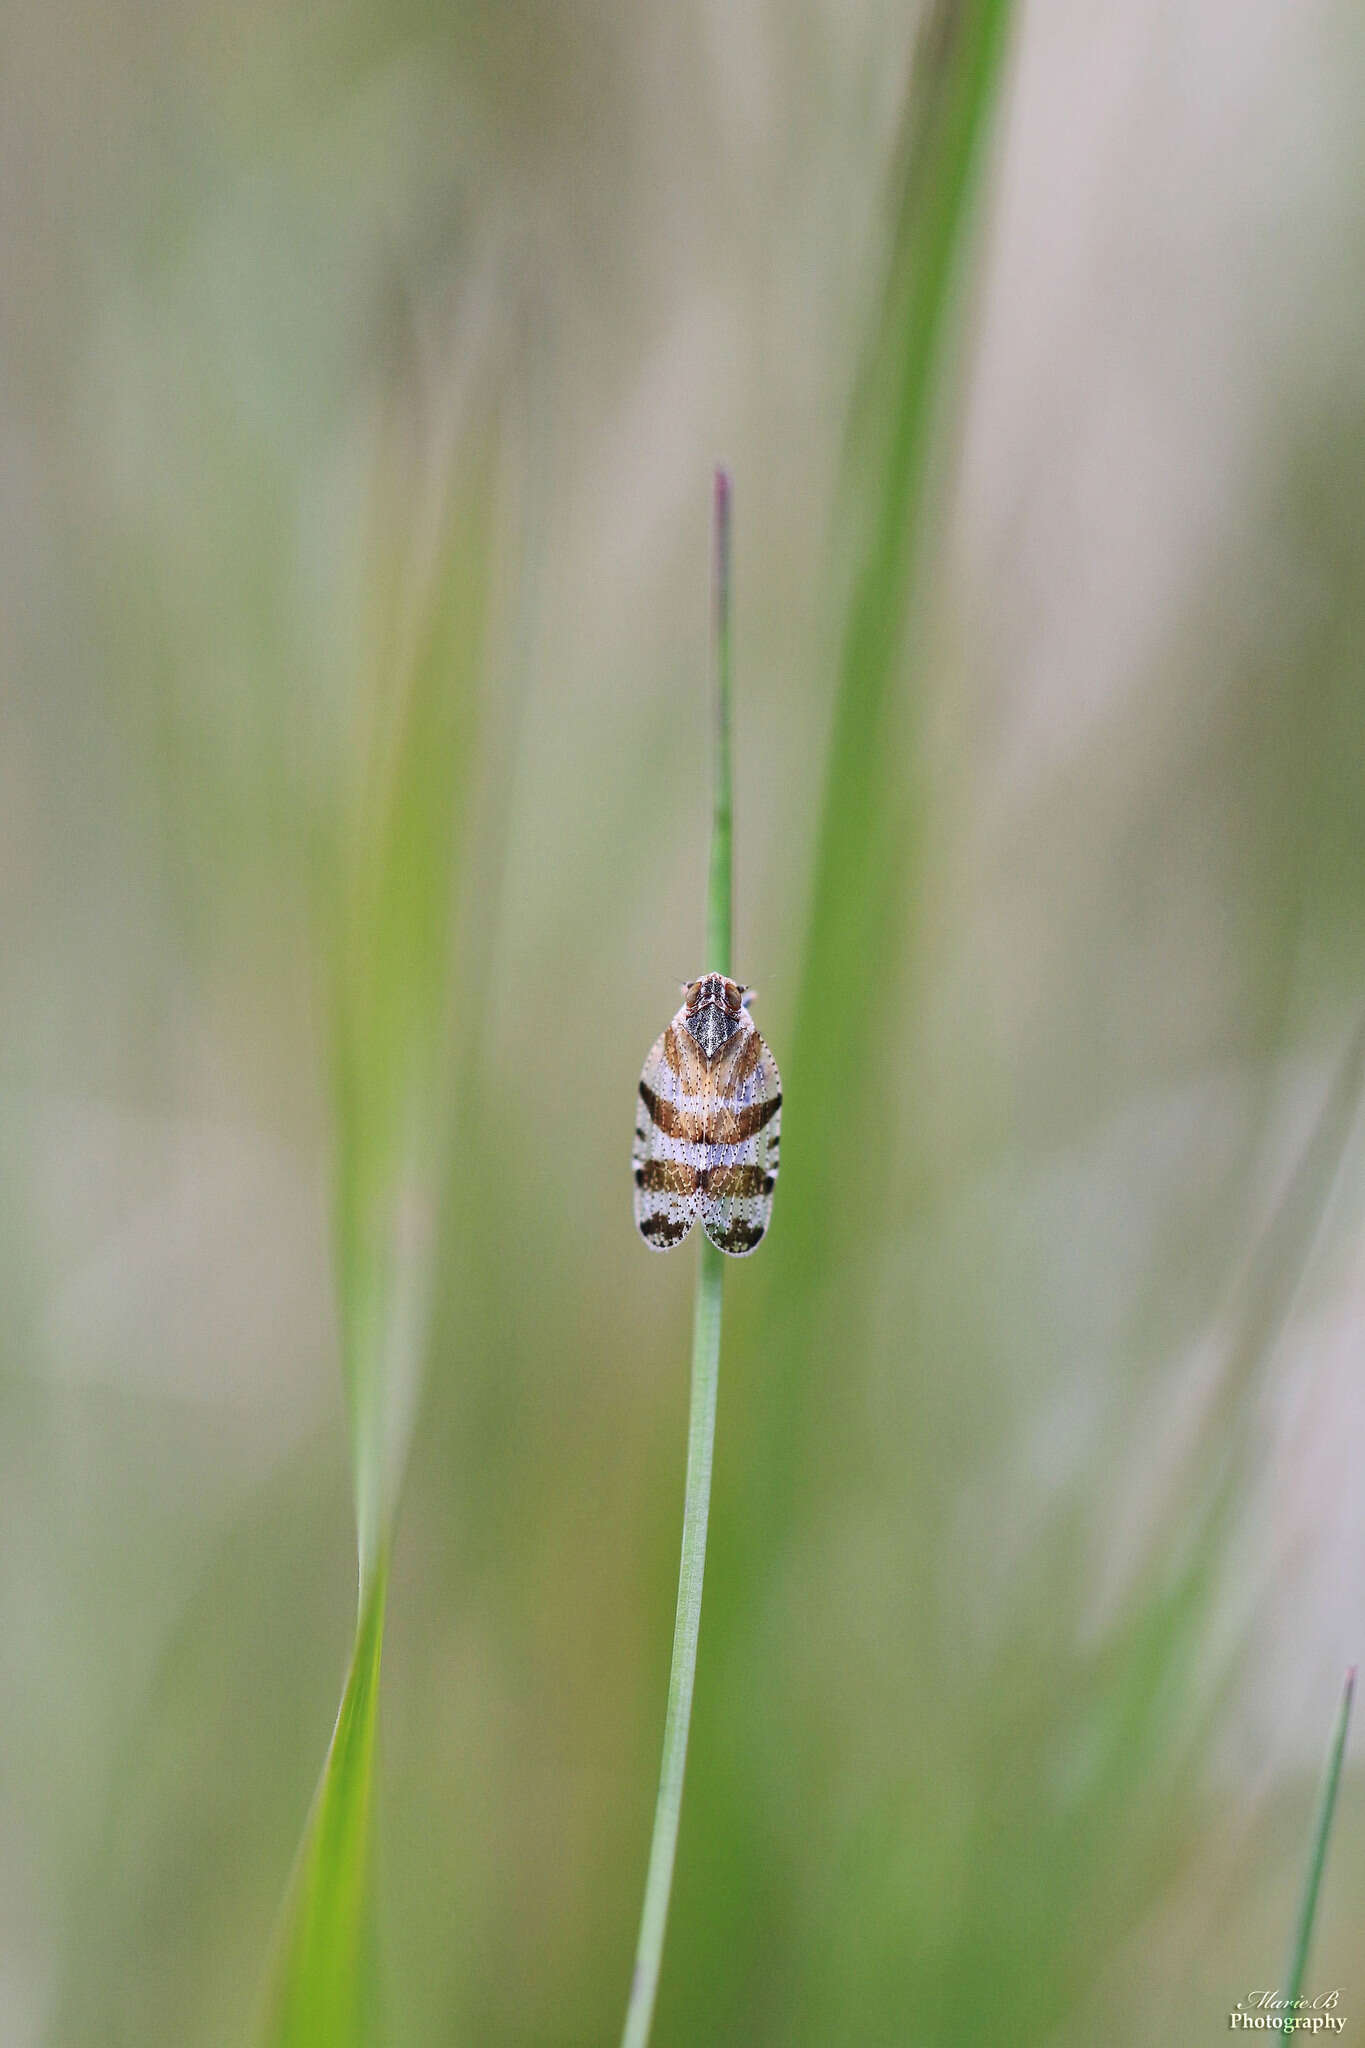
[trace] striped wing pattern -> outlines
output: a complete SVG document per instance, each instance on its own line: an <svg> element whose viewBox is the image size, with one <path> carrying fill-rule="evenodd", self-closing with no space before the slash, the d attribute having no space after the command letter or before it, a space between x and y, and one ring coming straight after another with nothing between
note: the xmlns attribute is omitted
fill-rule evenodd
<svg viewBox="0 0 1365 2048"><path fill-rule="evenodd" d="M733 1049L726 1047L715 1064L702 1221L707 1235L720 1250L733 1256L745 1256L757 1248L768 1228L779 1161L781 1095L779 1074L773 1056L753 1025Z"/></svg>
<svg viewBox="0 0 1365 2048"><path fill-rule="evenodd" d="M682 1241L700 1215L708 1237L724 1253L741 1257L753 1251L767 1231L778 1168L781 1096L778 1070L771 1054L746 1012L734 1034L709 1062L688 1031L682 1009L650 1050L640 1081L633 1152L635 1222L648 1246L667 1251Z"/></svg>
<svg viewBox="0 0 1365 2048"><path fill-rule="evenodd" d="M706 1118L708 1082L705 1059L684 1028L681 1010L650 1050L639 1083L633 1153L635 1222L646 1243L656 1250L670 1250L686 1237L700 1210L699 1174L704 1161L701 1140Z"/></svg>

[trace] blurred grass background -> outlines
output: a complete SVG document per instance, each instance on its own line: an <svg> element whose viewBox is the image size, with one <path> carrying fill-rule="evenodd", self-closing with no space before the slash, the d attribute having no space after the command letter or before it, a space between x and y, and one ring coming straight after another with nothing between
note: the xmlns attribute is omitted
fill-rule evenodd
<svg viewBox="0 0 1365 2048"><path fill-rule="evenodd" d="M785 1074L784 1173L770 1243L729 1284L707 1603L658 2043L1197 2042L1282 1966L1329 1720L1365 1613L1364 1159L1354 1126L1365 927L1364 527L1365 261L1360 22L1343 4L1025 9L1016 19L922 492L872 749L840 755L837 707L891 403L883 358L918 18L889 8L84 5L13 0L0 27L0 972L0 2039L109 2047L243 2038L339 1697L354 1615L354 1542L333 1240L348 1044L418 1043L449 1130L449 1167L430 1201L427 1375L391 1566L377 1764L376 1933L384 2033L398 2043L593 2044L618 2032L652 1815L681 1499L691 1258L647 1259L631 1231L626 1158L638 1066L701 946L706 840L708 476L719 455L736 473L736 965ZM1359 2004L1365 1801L1349 1760L1310 1983ZM396 759L420 796L389 873L414 876L414 923L354 948L354 860ZM832 809L853 865L829 875Z"/></svg>

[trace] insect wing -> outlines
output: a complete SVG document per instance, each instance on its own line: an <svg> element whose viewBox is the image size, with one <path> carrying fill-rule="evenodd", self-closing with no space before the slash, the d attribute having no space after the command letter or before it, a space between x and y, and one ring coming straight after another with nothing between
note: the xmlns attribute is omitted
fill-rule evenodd
<svg viewBox="0 0 1365 2048"><path fill-rule="evenodd" d="M650 1248L666 1252L682 1242L700 1212L709 1085L704 1063L684 1027L681 1011L652 1047L644 1066L638 1090L633 1150L634 1218L641 1235Z"/></svg>
<svg viewBox="0 0 1365 2048"><path fill-rule="evenodd" d="M781 1083L775 1060L756 1028L752 1026L717 1063L713 1076L714 1097L708 1122L708 1152L703 1222L707 1236L723 1253L742 1257L754 1251L768 1229L779 1162Z"/></svg>

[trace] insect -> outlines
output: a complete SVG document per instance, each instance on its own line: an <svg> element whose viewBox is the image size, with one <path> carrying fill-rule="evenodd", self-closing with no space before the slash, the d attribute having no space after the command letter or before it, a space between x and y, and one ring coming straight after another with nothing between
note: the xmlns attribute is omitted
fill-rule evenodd
<svg viewBox="0 0 1365 2048"><path fill-rule="evenodd" d="M719 973L709 973L685 986L683 1005L648 1053L639 1085L633 1155L635 1222L648 1246L664 1252L680 1244L700 1215L707 1237L723 1252L737 1257L753 1252L767 1231L779 1161L781 1083L775 1060L747 1012L754 993Z"/></svg>

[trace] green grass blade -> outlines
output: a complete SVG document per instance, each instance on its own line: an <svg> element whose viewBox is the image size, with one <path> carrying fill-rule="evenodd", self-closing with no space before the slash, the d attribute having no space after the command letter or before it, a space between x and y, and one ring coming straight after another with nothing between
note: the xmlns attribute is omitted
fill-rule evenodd
<svg viewBox="0 0 1365 2048"><path fill-rule="evenodd" d="M341 1706L277 1934L262 2033L268 2048L347 2048L373 2039L368 1900L373 1758L389 1552L418 1395L435 1283L438 1211L448 1164L457 875L489 576L490 464L476 460L427 535L389 506L377 548L384 620L357 798L337 862L340 891L336 986L336 1263L341 1349L351 1435L359 1585L356 1631Z"/></svg>
<svg viewBox="0 0 1365 2048"><path fill-rule="evenodd" d="M724 1257L705 1237L701 1243L694 1317L688 1452L678 1594L659 1786L636 1955L621 2048L647 2048L656 2002L674 1870L695 1678L710 1502L721 1333ZM730 716L730 479L724 470L716 470L714 496L716 707L713 815L708 884L706 967L713 972L731 973L732 881L732 819Z"/></svg>
<svg viewBox="0 0 1365 2048"><path fill-rule="evenodd" d="M1320 1797L1285 1987L1286 2009L1291 2012L1301 1995L1338 1796L1356 1680L1355 1667L1347 1673Z"/></svg>
<svg viewBox="0 0 1365 2048"><path fill-rule="evenodd" d="M863 1159L882 1100L873 1058L888 983L878 964L899 952L913 903L918 772L912 699L905 686L912 610L933 532L934 451L941 443L942 396L950 383L960 288L978 214L976 202L1007 47L1009 0L937 0L925 22L912 71L893 191L890 252L855 391L835 531L847 562L833 720L788 1083L802 1114L791 1130L784 1232L766 1275L782 1333L774 1349L774 1397L792 1418L806 1362L828 1342L812 1318L812 1299L830 1295L822 1277L842 1267L846 1240L863 1215ZM845 1320L838 1341L851 1341Z"/></svg>
<svg viewBox="0 0 1365 2048"><path fill-rule="evenodd" d="M714 483L714 623L716 668L713 815L708 886L707 943L705 969L728 975L732 973L733 863L733 809L731 751L730 515L731 511L731 483L727 472L718 468Z"/></svg>
<svg viewBox="0 0 1365 2048"><path fill-rule="evenodd" d="M373 1999L366 1926L373 1752L387 1572L382 1562L373 1577L358 1626L338 1717L284 1911L263 2030L266 2040L296 2048L359 2048L369 2035Z"/></svg>
<svg viewBox="0 0 1365 2048"><path fill-rule="evenodd" d="M707 1239L701 1247L694 1326L688 1456L678 1596L659 1786L634 1973L622 2041L624 2048L644 2048L649 2039L663 1953L677 1842L695 1676L710 1499L721 1326L723 1256Z"/></svg>
<svg viewBox="0 0 1365 2048"><path fill-rule="evenodd" d="M457 843L474 740L473 717L487 574L487 464L478 462L468 485L447 511L427 589L409 601L416 623L405 620L401 586L390 647L384 648L365 771L349 833L337 975L337 1233L342 1357L350 1414L361 1578L366 1582L392 1523L414 1409L432 1282L435 1219L449 1143L452 950L457 903Z"/></svg>
<svg viewBox="0 0 1365 2048"><path fill-rule="evenodd" d="M866 1044L870 1004L823 999L829 990L859 991L871 985L890 909L907 894L893 859L906 766L896 713L905 657L909 606L922 566L936 431L958 281L976 213L974 202L1002 65L1010 9L1007 0L939 0L926 23L913 71L902 147L890 259L857 393L841 502L841 537L852 553L852 577L842 628L834 719L792 1067L801 1075L857 1071L856 1057ZM803 1216L819 1218L841 1134L834 1116L806 1128Z"/></svg>

